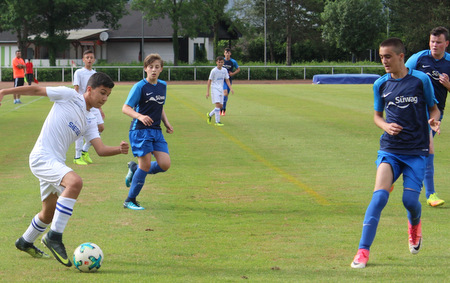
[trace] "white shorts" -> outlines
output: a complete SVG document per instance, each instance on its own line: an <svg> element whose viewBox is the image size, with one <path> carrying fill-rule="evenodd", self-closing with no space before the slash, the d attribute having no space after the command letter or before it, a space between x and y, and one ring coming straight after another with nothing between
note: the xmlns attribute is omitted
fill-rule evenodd
<svg viewBox="0 0 450 283"><path fill-rule="evenodd" d="M30 155L29 164L31 170L34 175L39 179L40 185L41 201L43 201L50 195L56 193L59 197L65 188L60 185L62 180L65 175L73 170L65 164L53 159L46 159L41 157L37 157Z"/></svg>
<svg viewBox="0 0 450 283"><path fill-rule="evenodd" d="M216 91L214 90L211 92L212 104L214 104L218 103L223 104L224 100L224 95L223 91Z"/></svg>
<svg viewBox="0 0 450 283"><path fill-rule="evenodd" d="M101 114L100 110L97 108L92 107L90 110L91 113L96 117L97 121L97 125L102 124L104 124L104 121Z"/></svg>

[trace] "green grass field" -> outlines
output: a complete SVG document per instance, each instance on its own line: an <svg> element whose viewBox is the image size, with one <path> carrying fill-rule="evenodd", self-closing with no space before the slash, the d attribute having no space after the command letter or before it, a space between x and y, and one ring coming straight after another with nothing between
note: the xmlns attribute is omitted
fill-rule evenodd
<svg viewBox="0 0 450 283"><path fill-rule="evenodd" d="M234 85L235 94L231 95L227 115L221 119L225 126L221 128L206 124L204 116L214 106L205 98L206 85L169 85L165 110L175 131L172 135L166 134L173 166L165 174L149 175L138 199L147 210L133 211L122 209L122 203L128 192L123 181L133 154L99 158L91 148L94 165L72 167L84 179L84 186L64 235L64 241L69 254L81 243L88 241L98 244L103 250L105 258L101 270L95 274L84 274L65 267L54 260L37 260L17 250L13 243L27 228L32 218L40 209L39 184L28 168L28 156L39 134L43 122L52 104L47 98L23 97L24 104L17 106L12 103L12 96L6 96L0 108L0 217L0 247L3 254L0 260L0 281L55 282L244 282L442 282L450 280L450 225L448 221L450 201L448 166L450 158L450 125L444 120L441 136L436 138L436 187L440 197L449 202L442 208L429 208L421 195L424 243L419 255L411 255L408 249L406 212L401 202L402 184L399 180L382 215L367 269L354 271L349 266L357 250L365 210L371 198L375 175L375 162L381 130L373 124L373 98L371 85ZM106 115L103 139L106 144L117 145L123 140L128 141L129 118L121 113L121 108L131 86L116 86L104 110ZM72 164L73 146L68 153L67 163ZM37 246L46 250L38 241Z"/></svg>

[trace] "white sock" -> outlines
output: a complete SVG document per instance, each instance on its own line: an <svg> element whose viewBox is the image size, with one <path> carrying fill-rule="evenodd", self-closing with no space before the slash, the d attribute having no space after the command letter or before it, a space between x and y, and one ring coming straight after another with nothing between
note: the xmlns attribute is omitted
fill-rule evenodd
<svg viewBox="0 0 450 283"><path fill-rule="evenodd" d="M42 222L39 218L37 213L34 218L32 220L28 228L23 235L23 237L27 242L32 243L42 234L44 233L49 224Z"/></svg>
<svg viewBox="0 0 450 283"><path fill-rule="evenodd" d="M91 143L87 141L86 142L83 147L82 150L84 152L88 152L91 145Z"/></svg>
<svg viewBox="0 0 450 283"><path fill-rule="evenodd" d="M51 228L51 230L62 234L73 212L73 208L75 204L76 200L76 199L67 198L60 196L57 201L55 212L52 223Z"/></svg>
<svg viewBox="0 0 450 283"><path fill-rule="evenodd" d="M209 114L209 115L211 118L214 114L215 116L215 107Z"/></svg>
<svg viewBox="0 0 450 283"><path fill-rule="evenodd" d="M215 117L215 121L216 123L220 123L220 108L216 108L214 109Z"/></svg>
<svg viewBox="0 0 450 283"><path fill-rule="evenodd" d="M83 136L80 136L75 142L75 158L79 158L81 157L81 153L83 146Z"/></svg>

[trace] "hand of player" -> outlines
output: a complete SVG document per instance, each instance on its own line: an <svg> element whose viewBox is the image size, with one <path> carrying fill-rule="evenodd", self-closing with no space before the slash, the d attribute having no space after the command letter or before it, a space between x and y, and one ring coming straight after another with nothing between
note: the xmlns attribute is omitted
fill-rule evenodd
<svg viewBox="0 0 450 283"><path fill-rule="evenodd" d="M129 144L127 142L123 141L121 141L120 146L120 150L121 154L128 154L129 148Z"/></svg>
<svg viewBox="0 0 450 283"><path fill-rule="evenodd" d="M431 129L439 135L440 133L440 121L436 121L434 118L430 118L428 121L428 122L430 125Z"/></svg>
<svg viewBox="0 0 450 283"><path fill-rule="evenodd" d="M151 126L153 122L153 121L149 116L145 115L140 115L138 118L138 120L142 122L145 126Z"/></svg>
<svg viewBox="0 0 450 283"><path fill-rule="evenodd" d="M234 94L234 90L230 88L231 93Z"/></svg>
<svg viewBox="0 0 450 283"><path fill-rule="evenodd" d="M450 82L449 80L449 76L447 74L443 73L439 75L439 82L443 85L447 87L448 86Z"/></svg>
<svg viewBox="0 0 450 283"><path fill-rule="evenodd" d="M397 135L402 131L403 127L395 123L388 123L386 128L385 129L386 133L388 133L390 135Z"/></svg>
<svg viewBox="0 0 450 283"><path fill-rule="evenodd" d="M206 99L208 99L210 94L208 93L210 92L207 92L206 97Z"/></svg>
<svg viewBox="0 0 450 283"><path fill-rule="evenodd" d="M168 134L172 134L174 132L173 127L169 124L164 126L166 126L166 131Z"/></svg>

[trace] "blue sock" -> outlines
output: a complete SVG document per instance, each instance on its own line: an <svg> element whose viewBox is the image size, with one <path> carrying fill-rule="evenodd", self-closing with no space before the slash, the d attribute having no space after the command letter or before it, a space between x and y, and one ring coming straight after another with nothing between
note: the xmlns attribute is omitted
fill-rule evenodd
<svg viewBox="0 0 450 283"><path fill-rule="evenodd" d="M226 111L226 107L228 99L228 96L224 96L223 105L222 109L220 110Z"/></svg>
<svg viewBox="0 0 450 283"><path fill-rule="evenodd" d="M429 155L426 160L426 166L425 173L424 184L426 191L426 198L428 199L431 194L435 193L434 182L434 154L429 154Z"/></svg>
<svg viewBox="0 0 450 283"><path fill-rule="evenodd" d="M404 190L403 194L403 198L402 198L404 206L407 210L407 213L408 219L411 225L415 225L419 224L421 215L421 204L419 200L420 193L416 191L410 190Z"/></svg>
<svg viewBox="0 0 450 283"><path fill-rule="evenodd" d="M142 170L138 167L133 176L133 177L129 192L128 197L126 201L135 200L135 199L139 194L145 182L145 179L147 175L147 172Z"/></svg>
<svg viewBox="0 0 450 283"><path fill-rule="evenodd" d="M154 162L151 162L151 167L149 171L148 170L148 174L156 174L161 172L165 172L165 170L161 169L161 168L157 162L156 161L152 161Z"/></svg>
<svg viewBox="0 0 450 283"><path fill-rule="evenodd" d="M370 203L366 211L364 220L363 225L362 234L359 245L359 249L365 249L370 250L370 246L371 246L374 240L381 213L388 201L389 197L389 192L385 190L381 189L374 192Z"/></svg>

